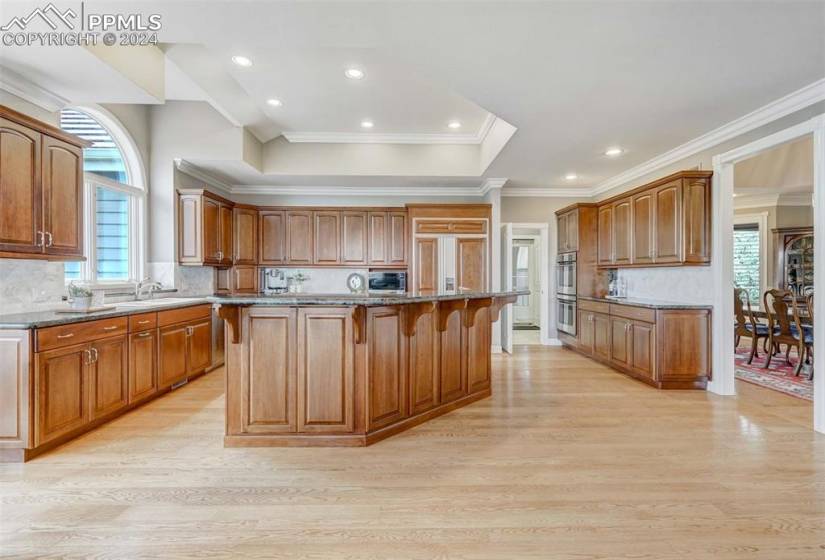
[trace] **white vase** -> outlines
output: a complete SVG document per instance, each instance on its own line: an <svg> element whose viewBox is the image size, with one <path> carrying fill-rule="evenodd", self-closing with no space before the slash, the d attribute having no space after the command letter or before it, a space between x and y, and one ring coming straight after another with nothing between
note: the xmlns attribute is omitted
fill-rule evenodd
<svg viewBox="0 0 825 560"><path fill-rule="evenodd" d="M83 311L88 310L91 306L92 296L76 296L69 300L70 305L71 309Z"/></svg>

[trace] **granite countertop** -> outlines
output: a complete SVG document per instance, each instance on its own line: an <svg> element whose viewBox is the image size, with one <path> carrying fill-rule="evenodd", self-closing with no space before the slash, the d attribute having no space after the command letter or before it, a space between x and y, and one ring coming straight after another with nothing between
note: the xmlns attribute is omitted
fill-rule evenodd
<svg viewBox="0 0 825 560"><path fill-rule="evenodd" d="M591 296L576 296L582 300L601 302L642 307L654 309L712 309L712 305L708 304L694 304L653 299L632 297L622 298L599 297Z"/></svg>
<svg viewBox="0 0 825 560"><path fill-rule="evenodd" d="M270 295L243 295L215 296L207 297L207 300L213 303L229 305L307 306L317 305L342 306L374 306L395 305L425 301L444 301L462 299L475 299L489 297L501 297L513 295L528 295L530 290L517 290L513 291L453 291L421 294L417 293L393 294L327 294L293 293Z"/></svg>
<svg viewBox="0 0 825 560"><path fill-rule="evenodd" d="M0 329L28 329L76 323L115 317L187 307L210 302L204 297L192 297L190 298L168 298L174 299L175 303L163 303L163 297L156 300L145 300L146 304L139 306L124 306L123 303L129 304L133 302L112 303L116 308L97 312L87 313L57 313L53 310L47 311L37 311L0 315Z"/></svg>

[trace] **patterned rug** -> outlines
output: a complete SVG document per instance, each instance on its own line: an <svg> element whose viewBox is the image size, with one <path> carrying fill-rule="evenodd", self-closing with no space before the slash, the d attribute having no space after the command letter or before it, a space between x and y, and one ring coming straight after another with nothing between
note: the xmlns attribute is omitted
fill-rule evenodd
<svg viewBox="0 0 825 560"><path fill-rule="evenodd" d="M735 363L735 377L740 380L771 389L802 399L813 401L813 383L807 379L808 371L804 368L798 377L793 374L797 359L795 350L791 350L791 366L786 363L784 353L773 357L769 369L763 368L767 354L761 350L761 341L758 349L759 357L754 357L752 364L748 365L747 360L750 353L750 346L741 346L736 350ZM751 339L742 339L745 343L749 344Z"/></svg>

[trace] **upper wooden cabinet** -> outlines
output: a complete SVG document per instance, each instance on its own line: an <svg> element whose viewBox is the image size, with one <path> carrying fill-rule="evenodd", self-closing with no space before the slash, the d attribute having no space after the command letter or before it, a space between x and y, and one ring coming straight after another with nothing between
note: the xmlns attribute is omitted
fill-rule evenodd
<svg viewBox="0 0 825 560"><path fill-rule="evenodd" d="M369 215L368 248L369 264L379 266L407 266L407 213L403 211L371 211Z"/></svg>
<svg viewBox="0 0 825 560"><path fill-rule="evenodd" d="M178 260L181 265L231 266L236 248L233 245L234 232L233 223L233 215L234 203L202 189L178 189L179 232L178 237Z"/></svg>
<svg viewBox="0 0 825 560"><path fill-rule="evenodd" d="M261 210L259 213L259 221L258 262L263 265L278 264L283 264L285 261L285 242L286 236L285 213L283 210Z"/></svg>
<svg viewBox="0 0 825 560"><path fill-rule="evenodd" d="M289 264L313 264L313 212L301 210L289 210L285 212L286 226L286 262Z"/></svg>
<svg viewBox="0 0 825 560"><path fill-rule="evenodd" d="M486 278L487 242L486 238L472 238L458 237L456 241L456 280L458 289L465 290L482 291L486 289Z"/></svg>
<svg viewBox="0 0 825 560"><path fill-rule="evenodd" d="M314 255L313 262L316 264L339 264L341 259L341 213L336 211L315 211L314 216Z"/></svg>
<svg viewBox="0 0 825 560"><path fill-rule="evenodd" d="M702 265L710 263L710 192L712 171L683 171L636 189L630 192L599 203L598 238L598 265L605 267Z"/></svg>
<svg viewBox="0 0 825 560"><path fill-rule="evenodd" d="M359 211L343 211L341 214L341 255L340 262L344 264L366 264L368 255L367 212Z"/></svg>
<svg viewBox="0 0 825 560"><path fill-rule="evenodd" d="M562 253L566 252L577 251L579 247L579 211L577 207L557 215L557 252Z"/></svg>
<svg viewBox="0 0 825 560"><path fill-rule="evenodd" d="M58 260L83 260L83 147L89 146L88 142L0 105L0 257L53 259Z"/></svg>
<svg viewBox="0 0 825 560"><path fill-rule="evenodd" d="M258 222L258 213L257 209L249 207L235 207L233 211L233 223L234 229L233 240L234 244L233 257L233 264L238 265L252 265L257 264L258 256L258 230L257 226Z"/></svg>

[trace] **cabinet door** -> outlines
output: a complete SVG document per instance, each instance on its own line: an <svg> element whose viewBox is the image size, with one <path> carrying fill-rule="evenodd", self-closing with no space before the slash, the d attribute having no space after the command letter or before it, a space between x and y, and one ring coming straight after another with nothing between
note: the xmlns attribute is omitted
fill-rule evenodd
<svg viewBox="0 0 825 560"><path fill-rule="evenodd" d="M416 241L416 249L415 253L416 263L416 290L423 292L433 292L438 290L438 240L435 238L418 238Z"/></svg>
<svg viewBox="0 0 825 560"><path fill-rule="evenodd" d="M335 211L315 211L314 216L314 263L319 264L338 264L340 261L341 249L341 238L340 213Z"/></svg>
<svg viewBox="0 0 825 560"><path fill-rule="evenodd" d="M483 291L486 286L486 265L487 247L485 238L464 238L458 237L456 241L456 255L457 261L456 266L457 288L478 291Z"/></svg>
<svg viewBox="0 0 825 560"><path fill-rule="evenodd" d="M199 264L203 263L204 242L202 230L202 221L205 214L203 210L203 199L202 195L182 194L178 198L178 258L180 263Z"/></svg>
<svg viewBox="0 0 825 560"><path fill-rule="evenodd" d="M417 414L435 407L439 401L439 334L436 328L436 321L437 311L425 313L418 318L415 328L415 334L409 340L410 414Z"/></svg>
<svg viewBox="0 0 825 560"><path fill-rule="evenodd" d="M258 292L257 285L257 267L253 266L235 266L231 269L232 283L231 289L233 293L247 293L254 294Z"/></svg>
<svg viewBox="0 0 825 560"><path fill-rule="evenodd" d="M568 251L568 226L569 214L565 213L557 217L557 253L563 253Z"/></svg>
<svg viewBox="0 0 825 560"><path fill-rule="evenodd" d="M656 263L676 263L681 261L681 241L682 191L681 180L677 180L659 187L655 191L655 234L656 238L654 259Z"/></svg>
<svg viewBox="0 0 825 560"><path fill-rule="evenodd" d="M598 265L609 265L613 263L613 210L611 205L598 207Z"/></svg>
<svg viewBox="0 0 825 560"><path fill-rule="evenodd" d="M709 180L686 179L683 186L684 230L684 261L691 263L710 263L710 203Z"/></svg>
<svg viewBox="0 0 825 560"><path fill-rule="evenodd" d="M43 229L46 235L45 254L83 257L83 160L82 149L43 134L42 139L42 169L41 173L43 210Z"/></svg>
<svg viewBox="0 0 825 560"><path fill-rule="evenodd" d="M568 213L567 226L567 234L566 238L567 244L567 251L578 251L578 210L573 210Z"/></svg>
<svg viewBox="0 0 825 560"><path fill-rule="evenodd" d="M362 265L367 263L367 213L355 211L343 211L341 214L341 262L345 264L360 264Z"/></svg>
<svg viewBox="0 0 825 560"><path fill-rule="evenodd" d="M407 374L406 343L402 331L402 306L369 308L367 312L367 338L370 342L368 349L367 385L368 389L368 430L371 431L401 420L407 416Z"/></svg>
<svg viewBox="0 0 825 560"><path fill-rule="evenodd" d="M227 205L221 204L219 211L219 223L220 221L219 232L220 246L219 248L221 264L232 264L234 248L233 239L233 209Z"/></svg>
<svg viewBox="0 0 825 560"><path fill-rule="evenodd" d="M210 264L219 264L220 238L220 204L216 201L204 196L202 200L203 212L202 243L203 247L203 262Z"/></svg>
<svg viewBox="0 0 825 560"><path fill-rule="evenodd" d="M491 380L491 370L490 357L491 339L490 307L476 310L473 324L465 329L467 340L467 377L468 393L475 393L489 388Z"/></svg>
<svg viewBox="0 0 825 560"><path fill-rule="evenodd" d="M297 432L296 398L297 394L297 353L296 346L297 324L297 310L293 308L262 308L254 307L249 310L248 321L243 328L248 328L249 348L249 367L242 371L241 405L242 409L242 431L248 433Z"/></svg>
<svg viewBox="0 0 825 560"><path fill-rule="evenodd" d="M369 264L386 264L388 260L387 255L387 212L369 212L368 218L369 222L368 242Z"/></svg>
<svg viewBox="0 0 825 560"><path fill-rule="evenodd" d="M260 228L259 247L259 264L282 264L285 260L285 242L286 238L285 221L285 216L283 211L261 211L259 214Z"/></svg>
<svg viewBox="0 0 825 560"><path fill-rule="evenodd" d="M387 263L395 265L405 265L407 262L407 216L406 212L388 212L389 226L388 224L389 238L387 245L388 256Z"/></svg>
<svg viewBox="0 0 825 560"><path fill-rule="evenodd" d="M349 433L354 430L354 345L351 308L299 308L298 313L298 328L297 343L298 353L297 366L298 388L297 399L298 421L297 432Z"/></svg>
<svg viewBox="0 0 825 560"><path fill-rule="evenodd" d="M128 385L128 343L126 335L93 342L91 346L94 360L90 368L90 388L91 420L96 419L125 407L128 403L129 394Z"/></svg>
<svg viewBox="0 0 825 560"><path fill-rule="evenodd" d="M164 389L187 377L187 360L186 351L188 334L187 325L173 325L159 329L159 354L158 377L158 389Z"/></svg>
<svg viewBox="0 0 825 560"><path fill-rule="evenodd" d="M591 312L587 311L577 310L577 322L578 344L579 348L586 352L587 354L592 355L594 350L594 330L593 317Z"/></svg>
<svg viewBox="0 0 825 560"><path fill-rule="evenodd" d="M232 292L232 268L215 268L215 293L224 295Z"/></svg>
<svg viewBox="0 0 825 560"><path fill-rule="evenodd" d="M157 369L158 349L158 333L157 328L132 334L129 337L129 402L132 403L154 394L158 387Z"/></svg>
<svg viewBox="0 0 825 560"><path fill-rule="evenodd" d="M193 375L201 372L211 365L212 360L211 347L211 318L209 319L195 321L188 324L188 336L186 342L187 364L187 375Z"/></svg>
<svg viewBox="0 0 825 560"><path fill-rule="evenodd" d="M610 359L610 319L608 315L597 313L592 313L594 348L594 355L603 359Z"/></svg>
<svg viewBox="0 0 825 560"><path fill-rule="evenodd" d="M655 231L654 192L644 192L632 197L632 221L633 227L631 260L633 264L650 263L654 262L654 235Z"/></svg>
<svg viewBox="0 0 825 560"><path fill-rule="evenodd" d="M248 208L235 208L233 211L233 220L234 232L233 239L234 243L233 264L250 265L256 265L258 253L257 248L258 233L257 228L258 212L254 209Z"/></svg>
<svg viewBox="0 0 825 560"><path fill-rule="evenodd" d="M41 162L41 134L0 117L0 251L36 254L43 251L42 240L39 233L43 230L42 223Z"/></svg>
<svg viewBox="0 0 825 560"><path fill-rule="evenodd" d="M88 390L88 363L92 359L88 345L77 345L36 354L35 419L36 417L35 445L38 446L83 426L89 421Z"/></svg>
<svg viewBox="0 0 825 560"><path fill-rule="evenodd" d="M614 256L613 263L619 265L631 263L631 206L630 199L624 199L613 203L613 240L614 244L613 255Z"/></svg>
<svg viewBox="0 0 825 560"><path fill-rule="evenodd" d="M612 363L620 367L629 368L632 364L632 322L626 319L615 317L610 317L611 341L611 350L610 355Z"/></svg>
<svg viewBox="0 0 825 560"><path fill-rule="evenodd" d="M440 343L441 352L440 375L440 403L444 404L462 397L467 394L466 356L462 349L464 336L461 311L453 311L448 317L445 330L441 332Z"/></svg>
<svg viewBox="0 0 825 560"><path fill-rule="evenodd" d="M285 211L286 225L286 247L287 251L286 258L287 262L291 264L313 264L313 236L312 211Z"/></svg>
<svg viewBox="0 0 825 560"><path fill-rule="evenodd" d="M655 380L655 325L653 324L635 321L632 326L632 364L633 370Z"/></svg>

